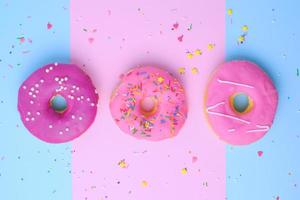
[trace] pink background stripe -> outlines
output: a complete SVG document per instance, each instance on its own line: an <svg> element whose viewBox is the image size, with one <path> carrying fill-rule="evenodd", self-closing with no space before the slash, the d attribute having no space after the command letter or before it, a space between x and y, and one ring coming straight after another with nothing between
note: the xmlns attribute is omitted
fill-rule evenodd
<svg viewBox="0 0 300 200"><path fill-rule="evenodd" d="M224 199L226 195L225 158L225 145L212 132L207 123L203 110L203 102L205 87L211 71L219 64L224 61L225 51L225 0L177 1L171 0L163 1L158 0L146 1L120 1L72 0L71 5L71 62L78 64L90 74L100 94L100 103L98 115L92 127L81 137L73 142L72 168L73 174L73 199L86 199L141 200L166 199L213 200ZM189 116L184 127L177 137L160 142L152 142L140 141L128 136L121 132L111 117L109 109L109 98L112 91L118 82L118 76L132 67L148 64L161 67L174 73L183 83L186 89L189 107ZM199 49L203 50L203 55L188 59L185 51ZM125 170L119 167L118 162L124 158L129 166ZM181 76L176 70L180 67L186 67L186 74ZM192 67L197 67L200 72L194 76L191 72ZM176 21L180 26L175 30L170 30ZM209 43L216 44L212 51L207 48ZM140 186L143 179L149 183L147 187ZM187 168L187 174L181 174L181 168ZM183 42L176 39L183 34ZM193 157L199 158L196 162L192 162ZM192 30L188 29L192 23Z"/></svg>

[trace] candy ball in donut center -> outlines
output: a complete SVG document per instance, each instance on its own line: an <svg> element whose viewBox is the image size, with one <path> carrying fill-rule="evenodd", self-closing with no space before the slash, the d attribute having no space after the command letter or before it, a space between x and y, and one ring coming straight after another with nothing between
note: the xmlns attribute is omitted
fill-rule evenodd
<svg viewBox="0 0 300 200"><path fill-rule="evenodd" d="M251 111L253 107L253 101L249 95L245 93L241 92L237 93L236 93L230 96L230 105L234 112L238 113L239 114L243 114L247 113Z"/></svg>
<svg viewBox="0 0 300 200"><path fill-rule="evenodd" d="M150 116L156 113L158 104L157 100L153 97L145 97L140 100L140 109L141 113L145 115L146 116Z"/></svg>
<svg viewBox="0 0 300 200"><path fill-rule="evenodd" d="M52 97L49 102L50 103L50 107L56 112L62 114L60 113L64 113L67 109L68 105L67 107L67 100L61 95L58 94L53 96Z"/></svg>

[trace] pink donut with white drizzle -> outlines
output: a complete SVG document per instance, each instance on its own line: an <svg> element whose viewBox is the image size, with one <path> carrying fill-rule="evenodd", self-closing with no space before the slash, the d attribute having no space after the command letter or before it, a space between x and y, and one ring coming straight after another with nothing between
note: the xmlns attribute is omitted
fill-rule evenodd
<svg viewBox="0 0 300 200"><path fill-rule="evenodd" d="M25 127L29 130L32 135L48 143L62 143L70 141L78 137L86 131L94 121L97 112L98 94L89 76L77 66L72 64L61 64L56 63L52 64L49 64L37 70L28 77L20 87L18 97L18 109Z"/></svg>
<svg viewBox="0 0 300 200"><path fill-rule="evenodd" d="M126 133L139 139L143 139L153 141L157 141L176 136L183 125L187 117L187 110L186 99L184 89L180 82L169 73L161 69L154 67L147 66L133 69L121 76L121 81L120 83L111 96L110 107L111 113L118 126Z"/></svg>
<svg viewBox="0 0 300 200"><path fill-rule="evenodd" d="M213 129L220 139L230 144L237 145L244 145L252 143L262 138L269 130L273 122L277 107L278 99L278 95L277 91L268 75L255 64L248 61L231 61L223 64L216 69L208 85L205 104L208 119Z"/></svg>

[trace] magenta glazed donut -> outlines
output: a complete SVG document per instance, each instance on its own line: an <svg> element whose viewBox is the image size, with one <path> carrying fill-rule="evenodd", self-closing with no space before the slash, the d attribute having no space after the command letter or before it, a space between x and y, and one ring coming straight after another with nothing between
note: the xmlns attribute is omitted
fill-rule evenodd
<svg viewBox="0 0 300 200"><path fill-rule="evenodd" d="M230 144L237 145L242 145L249 144L258 140L264 136L269 130L273 122L276 111L278 100L278 94L271 80L264 71L261 70L256 64L246 61L231 61L223 64L216 70L211 79L208 86L205 106L208 119L213 129L220 138Z"/></svg>
<svg viewBox="0 0 300 200"><path fill-rule="evenodd" d="M110 107L111 113L118 126L126 133L139 139L144 139L153 141L157 141L176 136L186 120L187 112L186 98L183 86L169 73L161 69L147 66L149 67L140 67L131 70L122 76L120 83L111 96Z"/></svg>
<svg viewBox="0 0 300 200"><path fill-rule="evenodd" d="M96 90L92 83L91 79L78 66L71 64L49 64L35 71L21 86L19 90L18 101L18 109L25 127L36 137L46 142L53 143L61 143L70 141L78 137L87 130L94 120L97 112L98 95Z"/></svg>

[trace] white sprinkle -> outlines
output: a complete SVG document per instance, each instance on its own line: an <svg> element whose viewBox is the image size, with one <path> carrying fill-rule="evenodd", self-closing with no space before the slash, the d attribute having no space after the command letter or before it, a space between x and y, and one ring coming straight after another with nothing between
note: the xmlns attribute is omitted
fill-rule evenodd
<svg viewBox="0 0 300 200"><path fill-rule="evenodd" d="M51 125L49 125L49 128L52 129L54 127Z"/></svg>
<svg viewBox="0 0 300 200"><path fill-rule="evenodd" d="M70 117L73 119L75 119L75 116L73 115Z"/></svg>
<svg viewBox="0 0 300 200"><path fill-rule="evenodd" d="M41 78L40 83L44 83L44 80L42 79Z"/></svg>
<svg viewBox="0 0 300 200"><path fill-rule="evenodd" d="M68 81L68 77L64 77L64 80L67 81Z"/></svg>
<svg viewBox="0 0 300 200"><path fill-rule="evenodd" d="M72 90L71 89L71 93L74 93L76 91Z"/></svg>
<svg viewBox="0 0 300 200"><path fill-rule="evenodd" d="M69 129L68 126L67 128L66 126L65 131L67 131L68 133Z"/></svg>
<svg viewBox="0 0 300 200"><path fill-rule="evenodd" d="M81 121L83 118L81 117L77 118Z"/></svg>
<svg viewBox="0 0 300 200"><path fill-rule="evenodd" d="M33 117L30 119L33 121L36 119Z"/></svg>
<svg viewBox="0 0 300 200"><path fill-rule="evenodd" d="M28 93L31 97L33 93L31 92Z"/></svg>
<svg viewBox="0 0 300 200"><path fill-rule="evenodd" d="M50 66L49 69L52 70L53 70L53 66Z"/></svg>
<svg viewBox="0 0 300 200"><path fill-rule="evenodd" d="M90 100L90 98L85 99L89 102Z"/></svg>
<svg viewBox="0 0 300 200"><path fill-rule="evenodd" d="M228 129L228 132L234 132L236 130L234 129Z"/></svg>
<svg viewBox="0 0 300 200"><path fill-rule="evenodd" d="M80 101L81 100L80 97L77 97L77 101Z"/></svg>
<svg viewBox="0 0 300 200"><path fill-rule="evenodd" d="M84 96L80 96L81 99L84 99Z"/></svg>
<svg viewBox="0 0 300 200"><path fill-rule="evenodd" d="M64 87L64 90L67 90L67 87Z"/></svg>
<svg viewBox="0 0 300 200"><path fill-rule="evenodd" d="M45 72L48 73L49 73L49 69L46 69Z"/></svg>
<svg viewBox="0 0 300 200"><path fill-rule="evenodd" d="M59 134L62 135L63 133L63 131L59 131Z"/></svg>
<svg viewBox="0 0 300 200"><path fill-rule="evenodd" d="M35 90L35 93L38 94L39 92L39 90Z"/></svg>
<svg viewBox="0 0 300 200"><path fill-rule="evenodd" d="M34 98L36 98L36 95L34 94L31 96Z"/></svg>
<svg viewBox="0 0 300 200"><path fill-rule="evenodd" d="M74 85L71 87L74 89L77 87Z"/></svg>
<svg viewBox="0 0 300 200"><path fill-rule="evenodd" d="M93 103L89 104L93 107L96 105Z"/></svg>
<svg viewBox="0 0 300 200"><path fill-rule="evenodd" d="M35 86L37 89L39 86L39 84L36 83Z"/></svg>
<svg viewBox="0 0 300 200"><path fill-rule="evenodd" d="M34 103L31 99L30 104L34 104Z"/></svg>
<svg viewBox="0 0 300 200"><path fill-rule="evenodd" d="M27 112L27 115L31 115L31 112Z"/></svg>
<svg viewBox="0 0 300 200"><path fill-rule="evenodd" d="M59 81L59 77L55 77L55 79L54 79L56 82Z"/></svg>
<svg viewBox="0 0 300 200"><path fill-rule="evenodd" d="M27 118L25 118L26 121L30 121L29 120L28 116Z"/></svg>
<svg viewBox="0 0 300 200"><path fill-rule="evenodd" d="M30 90L33 91L36 89L32 87Z"/></svg>
<svg viewBox="0 0 300 200"><path fill-rule="evenodd" d="M40 113L40 112L36 112L36 113L39 117Z"/></svg>
<svg viewBox="0 0 300 200"><path fill-rule="evenodd" d="M77 92L80 88L78 87L76 87Z"/></svg>
<svg viewBox="0 0 300 200"><path fill-rule="evenodd" d="M27 88L24 84L23 89L25 90Z"/></svg>
<svg viewBox="0 0 300 200"><path fill-rule="evenodd" d="M56 66L58 66L58 63L56 62L53 64Z"/></svg>

